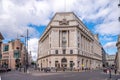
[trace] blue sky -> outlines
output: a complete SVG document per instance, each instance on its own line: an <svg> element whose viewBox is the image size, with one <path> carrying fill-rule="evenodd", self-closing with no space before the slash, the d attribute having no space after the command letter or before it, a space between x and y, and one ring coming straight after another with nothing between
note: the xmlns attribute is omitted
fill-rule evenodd
<svg viewBox="0 0 120 80"><path fill-rule="evenodd" d="M6 42L12 39L14 39L18 37L19 38L23 41L25 40L22 38L20 38L20 35L26 35L26 30L29 29L29 37L30 35L29 42L29 51L33 52L32 53L33 58L36 59L37 57L37 53L38 41L40 37L44 31L47 25L56 12L73 12L77 15L79 19L83 21L83 22L90 31L95 34L99 34L99 38L100 42L104 48L107 53L111 54L115 54L116 52L116 47L117 35L120 34L120 25L118 21L119 11L120 13L118 6L117 6L119 1L117 0L28 0L0 0L0 31L3 35L5 39L4 42Z"/></svg>

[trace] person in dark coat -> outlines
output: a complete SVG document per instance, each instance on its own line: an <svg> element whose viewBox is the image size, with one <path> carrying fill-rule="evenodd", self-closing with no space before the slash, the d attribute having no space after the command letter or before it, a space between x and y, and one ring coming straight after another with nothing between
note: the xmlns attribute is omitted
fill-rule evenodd
<svg viewBox="0 0 120 80"><path fill-rule="evenodd" d="M114 71L115 75L117 72L117 68L115 68Z"/></svg>

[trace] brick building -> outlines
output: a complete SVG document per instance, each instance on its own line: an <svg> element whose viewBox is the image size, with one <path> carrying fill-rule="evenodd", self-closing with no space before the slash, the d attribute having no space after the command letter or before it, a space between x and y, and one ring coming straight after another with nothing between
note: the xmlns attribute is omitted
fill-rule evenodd
<svg viewBox="0 0 120 80"><path fill-rule="evenodd" d="M4 39L0 31L0 65L1 65L1 59L2 59L2 49L1 50L2 40ZM0 67L1 67L1 66Z"/></svg>
<svg viewBox="0 0 120 80"><path fill-rule="evenodd" d="M14 69L19 66L21 65L22 67L25 63L25 54L26 50L24 44L18 39L10 41L7 43L3 43L1 47L2 52L2 56L1 63L2 66L6 64L7 67L13 69Z"/></svg>

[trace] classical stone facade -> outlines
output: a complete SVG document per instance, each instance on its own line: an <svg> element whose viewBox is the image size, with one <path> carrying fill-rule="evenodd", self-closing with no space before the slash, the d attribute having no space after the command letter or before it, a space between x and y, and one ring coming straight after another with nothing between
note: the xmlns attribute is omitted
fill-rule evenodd
<svg viewBox="0 0 120 80"><path fill-rule="evenodd" d="M15 68L20 66L21 64L21 66L24 65L25 61L25 49L26 51L24 44L18 39L10 41L7 43L3 43L2 46L2 58L0 62L2 64L0 65L4 67L5 66L6 66L11 69L15 69Z"/></svg>
<svg viewBox="0 0 120 80"><path fill-rule="evenodd" d="M117 51L115 59L115 64L118 71L119 73L120 71L120 34L118 37L118 41L116 45L117 47Z"/></svg>
<svg viewBox="0 0 120 80"><path fill-rule="evenodd" d="M88 68L94 69L99 68L102 66L102 47L99 42L98 39L98 35L93 35L86 27L82 22L74 13L70 12L64 12L62 13L56 13L55 15L50 22L47 27L45 31L41 37L39 41L38 48L38 59L37 59L39 67L42 68L51 67L55 67L59 69L61 68L65 68L69 69L73 68L76 69L81 68L79 69Z"/></svg>
<svg viewBox="0 0 120 80"><path fill-rule="evenodd" d="M105 50L104 49L103 47L102 49L102 61L103 67L108 67L107 62L106 56L107 54Z"/></svg>
<svg viewBox="0 0 120 80"><path fill-rule="evenodd" d="M108 55L107 53L106 57L107 65L110 67L114 67L115 65L115 55Z"/></svg>

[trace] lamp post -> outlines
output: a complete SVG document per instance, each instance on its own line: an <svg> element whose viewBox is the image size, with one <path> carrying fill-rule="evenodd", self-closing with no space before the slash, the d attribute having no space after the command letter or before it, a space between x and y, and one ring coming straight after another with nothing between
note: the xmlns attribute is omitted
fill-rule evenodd
<svg viewBox="0 0 120 80"><path fill-rule="evenodd" d="M28 70L28 37L29 39L28 34L28 28L27 31L27 35L26 36L22 35L20 36L23 37L25 38L25 72L29 71Z"/></svg>
<svg viewBox="0 0 120 80"><path fill-rule="evenodd" d="M0 39L0 59L2 59L2 55L1 48L2 41Z"/></svg>
<svg viewBox="0 0 120 80"><path fill-rule="evenodd" d="M0 59L2 59L2 51L1 51L2 39L0 39Z"/></svg>
<svg viewBox="0 0 120 80"><path fill-rule="evenodd" d="M118 7L119 9L120 7L120 0L119 0ZM119 15L118 20L120 23L120 17ZM120 14L120 11L119 12Z"/></svg>

